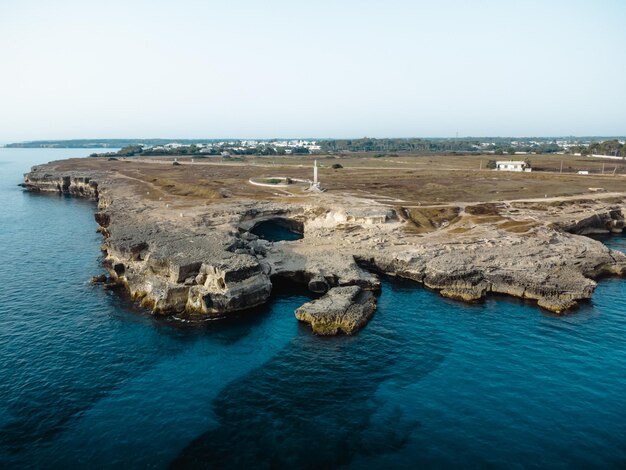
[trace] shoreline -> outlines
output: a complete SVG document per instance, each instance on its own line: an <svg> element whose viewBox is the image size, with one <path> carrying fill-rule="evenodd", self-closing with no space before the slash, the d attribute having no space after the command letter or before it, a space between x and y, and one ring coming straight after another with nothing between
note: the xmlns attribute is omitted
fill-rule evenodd
<svg viewBox="0 0 626 470"><path fill-rule="evenodd" d="M348 321L359 293L380 289L377 273L413 280L450 298L473 303L493 293L534 300L541 307L559 315L573 309L580 300L590 299L600 277L626 274L626 255L609 249L583 234L623 231L626 195L595 195L596 199L570 197L500 203L469 203L434 215L428 230L424 230L423 212L434 208L400 209L338 192L292 197L264 196L256 199L228 197L206 202L179 197L151 197L148 181L107 167L82 169L66 162L53 162L36 167L24 177L25 190L61 193L98 201L95 217L104 238L102 249L109 283L123 286L134 300L156 313L186 318L220 316L266 303L274 284L284 278L304 284L323 299L350 291L348 301L341 310L325 314L319 333L332 332L355 333L373 315L368 307L365 321ZM268 242L249 232L260 221L279 219L301 225L304 238L296 241ZM355 285L356 289L332 290Z"/></svg>

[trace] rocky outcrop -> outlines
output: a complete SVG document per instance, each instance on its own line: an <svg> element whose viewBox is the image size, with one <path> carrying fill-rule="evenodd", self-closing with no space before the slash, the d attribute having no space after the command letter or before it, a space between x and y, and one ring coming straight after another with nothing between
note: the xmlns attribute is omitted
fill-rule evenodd
<svg viewBox="0 0 626 470"><path fill-rule="evenodd" d="M30 191L41 192L50 192L86 198L94 200L98 200L98 183L91 177L78 174L59 174L51 172L46 172L46 166L37 166L32 168L31 172L26 174L22 186Z"/></svg>
<svg viewBox="0 0 626 470"><path fill-rule="evenodd" d="M509 209L514 211L521 209L523 212L538 218L553 219L555 224L562 230L575 234L583 235L606 234L618 234L623 232L626 225L625 217L626 211L626 199L618 197L596 201L588 199L568 199L546 203L534 202L523 202L513 203Z"/></svg>
<svg viewBox="0 0 626 470"><path fill-rule="evenodd" d="M626 274L626 255L607 249L602 243L574 233L589 233L600 229L619 231L624 224L624 200L572 201L557 204L530 202L453 206L453 223L424 225L416 231L415 220L394 209L371 201L329 193L308 195L297 203L290 200L248 200L233 198L220 202L190 206L182 197L179 210L151 196L149 183L129 184L129 178L110 171L66 171L49 164L38 167L25 176L24 186L27 190L53 192L98 200L97 222L103 237L104 263L109 275L106 285L123 285L134 299L159 314L219 316L261 304L270 297L273 280L285 278L305 284L312 292L326 296L299 309L298 317L320 334L341 332L352 334L373 315L371 292L381 288L377 273L411 279L439 291L444 296L464 301L477 301L494 292L537 301L541 307L561 314L592 295L599 276ZM305 234L302 240L272 243L249 232L259 222L275 218ZM420 214L431 216L442 208L420 208Z"/></svg>
<svg viewBox="0 0 626 470"><path fill-rule="evenodd" d="M465 301L477 301L489 293L500 293L522 298L537 300L540 306L556 313L562 313L576 305L577 301L590 298L596 286L595 279L605 275L624 275L626 271L626 256L607 248L601 243L591 239L541 227L526 237L496 237L489 239L465 238L445 246L428 244L399 251L382 250L378 253L364 253L356 258L362 266L384 273L412 279L439 291L444 296Z"/></svg>
<svg viewBox="0 0 626 470"><path fill-rule="evenodd" d="M269 275L263 269L256 257L243 253L239 254L231 252L228 248L233 244L234 236L226 232L216 231L205 233L166 226L156 227L123 221L108 226L105 244L105 265L114 279L127 287L132 297L157 313L197 313L209 315L220 315L262 304L268 299L271 289ZM108 219L100 215L98 219Z"/></svg>
<svg viewBox="0 0 626 470"><path fill-rule="evenodd" d="M314 333L321 335L335 335L339 333L353 334L366 325L369 320L373 315L376 308L375 298L371 291L364 290L357 286L333 287L322 297L303 305L295 311L295 315L298 320L310 324Z"/></svg>
<svg viewBox="0 0 626 470"><path fill-rule="evenodd" d="M622 233L626 225L623 211L618 209L599 212L589 216L584 217L579 220L575 219L564 225L564 229L572 233L584 235L601 234L606 234L611 233L615 234Z"/></svg>

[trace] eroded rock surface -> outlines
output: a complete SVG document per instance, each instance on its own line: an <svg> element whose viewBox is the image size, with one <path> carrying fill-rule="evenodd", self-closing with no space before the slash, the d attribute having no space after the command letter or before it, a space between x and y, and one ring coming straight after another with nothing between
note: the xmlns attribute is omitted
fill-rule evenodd
<svg viewBox="0 0 626 470"><path fill-rule="evenodd" d="M285 277L305 284L313 292L327 295L299 310L299 315L316 330L354 332L371 316L369 291L381 288L376 272L411 279L440 291L442 295L464 301L476 301L493 292L536 300L541 307L561 314L593 294L598 276L625 274L626 256L578 233L617 232L624 226L624 198L569 200L557 204L530 201L423 208L401 208L339 193L308 194L296 200L278 197L256 200L230 198L206 203L178 198L165 202L150 193L154 190L144 180L139 183L113 171L66 171L52 163L34 168L25 178L24 186L27 190L57 192L98 200L97 222L104 239L103 247L105 266L112 281L127 288L132 297L159 314L198 315L223 315L264 303L270 297L272 282ZM260 239L248 231L258 222L274 217L293 221L305 234L302 240L275 242ZM339 310L331 309L336 299ZM327 306L327 315L320 313Z"/></svg>
<svg viewBox="0 0 626 470"><path fill-rule="evenodd" d="M367 324L369 320L373 315L376 308L376 302L373 293L362 289L358 286L334 287L322 297L305 304L296 310L295 315L298 320L310 324L314 333L321 335L335 335L341 332L347 334L353 334Z"/></svg>

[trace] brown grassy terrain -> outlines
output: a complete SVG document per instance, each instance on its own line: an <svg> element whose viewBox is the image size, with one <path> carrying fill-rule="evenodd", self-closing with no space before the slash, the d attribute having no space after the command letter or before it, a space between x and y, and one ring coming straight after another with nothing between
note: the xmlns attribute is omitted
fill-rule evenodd
<svg viewBox="0 0 626 470"><path fill-rule="evenodd" d="M491 157L479 156L424 156L402 155L395 157L374 158L370 156L346 156L317 156L320 181L329 194L349 194L397 206L410 208L425 205L436 205L582 195L596 191L605 192L622 192L626 190L626 164L620 161L605 162L605 173L617 168L616 175L595 173L587 176L567 172L584 169L594 172L601 172L603 160L563 155L528 156L536 170L532 173L517 173L480 170ZM302 157L246 157L245 162L228 162L219 157L198 159L192 164L189 159L178 159L181 165L174 167L168 159L134 159L111 161L96 158L65 160L58 163L58 167L64 169L106 169L127 178L130 186L150 199L183 199L189 204L208 203L230 198L300 198L309 197L299 185L289 189L256 187L248 183L249 178L267 178L277 176L300 178L312 178L312 156ZM437 216L416 211L412 216L421 227L434 226L439 223ZM551 169L560 169L560 160L564 161L564 173L545 171ZM333 163L340 163L344 168L331 169ZM450 214L445 214L444 220L454 219Z"/></svg>
<svg viewBox="0 0 626 470"><path fill-rule="evenodd" d="M425 233L454 224L459 218L460 208L453 206L445 206L441 207L425 207L401 208L403 212L412 223L412 231L416 233Z"/></svg>

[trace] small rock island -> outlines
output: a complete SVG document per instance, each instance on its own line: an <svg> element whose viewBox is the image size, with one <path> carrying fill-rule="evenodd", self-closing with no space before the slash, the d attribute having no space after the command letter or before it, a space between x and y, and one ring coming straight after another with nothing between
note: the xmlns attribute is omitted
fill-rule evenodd
<svg viewBox="0 0 626 470"><path fill-rule="evenodd" d="M107 277L96 280L125 288L133 299L158 314L195 318L221 317L259 305L269 300L273 284L287 280L305 285L317 298L297 309L295 316L321 335L352 334L365 326L376 310L375 292L380 289L379 274L412 279L450 298L472 303L494 293L534 300L540 307L558 314L565 313L592 296L598 277L626 274L626 256L585 235L623 231L626 196L623 179L564 176L554 185L545 173L503 174L477 167L473 170L429 169L423 159L341 159L342 165L332 165L335 157L320 160L321 186L312 192L306 184L250 184L280 171L281 181L306 181L313 166L311 159L293 157L277 163L260 160L254 162L180 161L142 157L123 159L89 158L65 160L37 166L24 176L24 189L89 198L97 202L96 220L104 240L102 247ZM301 235L291 240L271 241L254 234L254 227L271 220Z"/></svg>

